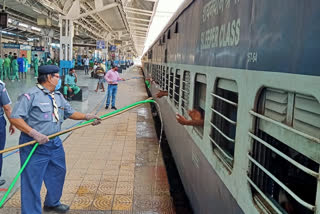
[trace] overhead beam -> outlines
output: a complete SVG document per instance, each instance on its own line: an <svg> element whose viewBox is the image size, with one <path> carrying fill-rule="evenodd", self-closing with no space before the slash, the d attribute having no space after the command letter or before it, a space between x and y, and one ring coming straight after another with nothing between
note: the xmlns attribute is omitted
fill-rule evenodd
<svg viewBox="0 0 320 214"><path fill-rule="evenodd" d="M124 9L128 10L126 11L132 10L130 11L135 11L147 13L153 14L153 12L148 10L139 9L130 7L124 7Z"/></svg>
<svg viewBox="0 0 320 214"><path fill-rule="evenodd" d="M130 24L139 25L139 26L148 28L149 26L149 24L138 23L136 22L135 22L132 21L128 23Z"/></svg>
<svg viewBox="0 0 320 214"><path fill-rule="evenodd" d="M109 4L101 8L97 8L93 10L79 15L78 17L74 18L75 20L84 17L97 13L113 8L118 6L118 3L113 3Z"/></svg>
<svg viewBox="0 0 320 214"><path fill-rule="evenodd" d="M137 30L146 31L147 33L148 29L147 28L135 27L133 25L131 29L133 30Z"/></svg>
<svg viewBox="0 0 320 214"><path fill-rule="evenodd" d="M125 12L135 14L147 16L151 16L153 15L149 13L145 13L133 11L127 11Z"/></svg>
<svg viewBox="0 0 320 214"><path fill-rule="evenodd" d="M146 36L140 36L132 35L132 37L137 38L146 38Z"/></svg>
<svg viewBox="0 0 320 214"><path fill-rule="evenodd" d="M144 21L149 23L150 21L150 19L143 19L139 18L127 17L127 19L139 21Z"/></svg>

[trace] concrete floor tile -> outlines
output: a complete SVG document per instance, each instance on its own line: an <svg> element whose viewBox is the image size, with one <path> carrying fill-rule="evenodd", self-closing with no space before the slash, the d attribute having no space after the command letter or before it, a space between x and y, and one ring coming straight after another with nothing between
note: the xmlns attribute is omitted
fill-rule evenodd
<svg viewBox="0 0 320 214"><path fill-rule="evenodd" d="M72 203L72 202L74 199L76 195L71 193L66 193L62 195L61 200L60 198L61 203L69 205L73 204Z"/></svg>
<svg viewBox="0 0 320 214"><path fill-rule="evenodd" d="M111 210L112 208L113 199L113 195L97 194L94 199L93 204L91 209L94 210Z"/></svg>
<svg viewBox="0 0 320 214"><path fill-rule="evenodd" d="M116 174L115 176L109 175L106 175L102 176L102 177L100 181L100 183L106 183L113 182L117 182L118 178L118 177Z"/></svg>
<svg viewBox="0 0 320 214"><path fill-rule="evenodd" d="M97 191L100 181L96 181L92 180L94 181L83 181L79 187L76 193L78 195L95 194Z"/></svg>
<svg viewBox="0 0 320 214"><path fill-rule="evenodd" d="M82 195L77 195L74 199L70 207L70 209L79 210L90 210L94 199L94 194L84 194Z"/></svg>
<svg viewBox="0 0 320 214"><path fill-rule="evenodd" d="M102 184L102 182L99 184L97 194L107 194L114 195L115 193L117 183L115 182L105 182L105 180Z"/></svg>
<svg viewBox="0 0 320 214"><path fill-rule="evenodd" d="M120 211L130 211L132 210L132 206L133 200L132 195L115 195L113 202L112 210L115 211L119 210Z"/></svg>
<svg viewBox="0 0 320 214"><path fill-rule="evenodd" d="M133 193L133 181L131 182L123 182L118 180L116 188L116 194L119 195L132 195Z"/></svg>

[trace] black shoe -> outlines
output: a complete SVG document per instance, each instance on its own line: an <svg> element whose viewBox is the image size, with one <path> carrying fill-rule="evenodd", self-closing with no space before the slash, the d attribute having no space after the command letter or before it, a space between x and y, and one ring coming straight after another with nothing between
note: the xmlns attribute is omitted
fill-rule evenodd
<svg viewBox="0 0 320 214"><path fill-rule="evenodd" d="M68 101L72 101L72 98L70 97L67 98Z"/></svg>
<svg viewBox="0 0 320 214"><path fill-rule="evenodd" d="M53 207L45 206L44 205L43 210L47 212L53 211L59 213L67 213L69 210L70 209L69 206L64 204L60 204L60 205Z"/></svg>
<svg viewBox="0 0 320 214"><path fill-rule="evenodd" d="M109 107L110 106L105 106L105 109L108 109Z"/></svg>
<svg viewBox="0 0 320 214"><path fill-rule="evenodd" d="M116 110L118 109L115 107L110 108Z"/></svg>
<svg viewBox="0 0 320 214"><path fill-rule="evenodd" d="M0 179L0 186L4 185L6 183L5 179Z"/></svg>

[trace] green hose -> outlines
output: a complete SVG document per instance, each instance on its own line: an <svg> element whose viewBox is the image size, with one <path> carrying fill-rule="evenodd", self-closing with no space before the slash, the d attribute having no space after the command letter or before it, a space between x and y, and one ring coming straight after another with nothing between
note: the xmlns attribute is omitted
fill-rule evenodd
<svg viewBox="0 0 320 214"><path fill-rule="evenodd" d="M23 165L15 177L13 181L10 185L7 191L0 202L0 208L2 207L5 201L21 174L28 163L35 150L38 146L40 144L36 143L31 151ZM143 100L145 101L140 101L124 107L112 112L108 113L104 115L100 116L101 119L117 113L125 110L131 107L142 104L147 103L151 103L156 101L153 100ZM95 119L87 121L86 121L78 125L79 126L87 124L93 122Z"/></svg>
<svg viewBox="0 0 320 214"><path fill-rule="evenodd" d="M150 88L150 83L147 79L145 82L145 83L147 86L147 88Z"/></svg>

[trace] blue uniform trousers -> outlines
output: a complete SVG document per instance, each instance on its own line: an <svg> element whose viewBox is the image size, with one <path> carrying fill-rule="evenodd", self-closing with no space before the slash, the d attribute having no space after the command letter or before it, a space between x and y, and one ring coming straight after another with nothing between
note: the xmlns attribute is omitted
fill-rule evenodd
<svg viewBox="0 0 320 214"><path fill-rule="evenodd" d="M0 117L0 150L3 150L5 146L6 138L6 121L3 115L1 116ZM2 154L0 154L0 177L2 173L2 164L3 166Z"/></svg>
<svg viewBox="0 0 320 214"><path fill-rule="evenodd" d="M119 85L115 84L108 84L107 96L107 100L106 105L108 107L110 103L110 98L112 95L112 107L115 107L115 103L117 91L117 86Z"/></svg>
<svg viewBox="0 0 320 214"><path fill-rule="evenodd" d="M65 158L65 154L60 137L56 137L55 139L49 141L48 143L38 146L26 167L21 175L21 214L41 214L42 212L40 192L43 180L47 190L47 194L45 200L44 205L49 206L56 206L60 205L60 200L62 193L66 173ZM28 146L20 149L20 158L21 166L23 165L33 147L34 146ZM22 133L20 137L20 144L28 142L34 139Z"/></svg>

